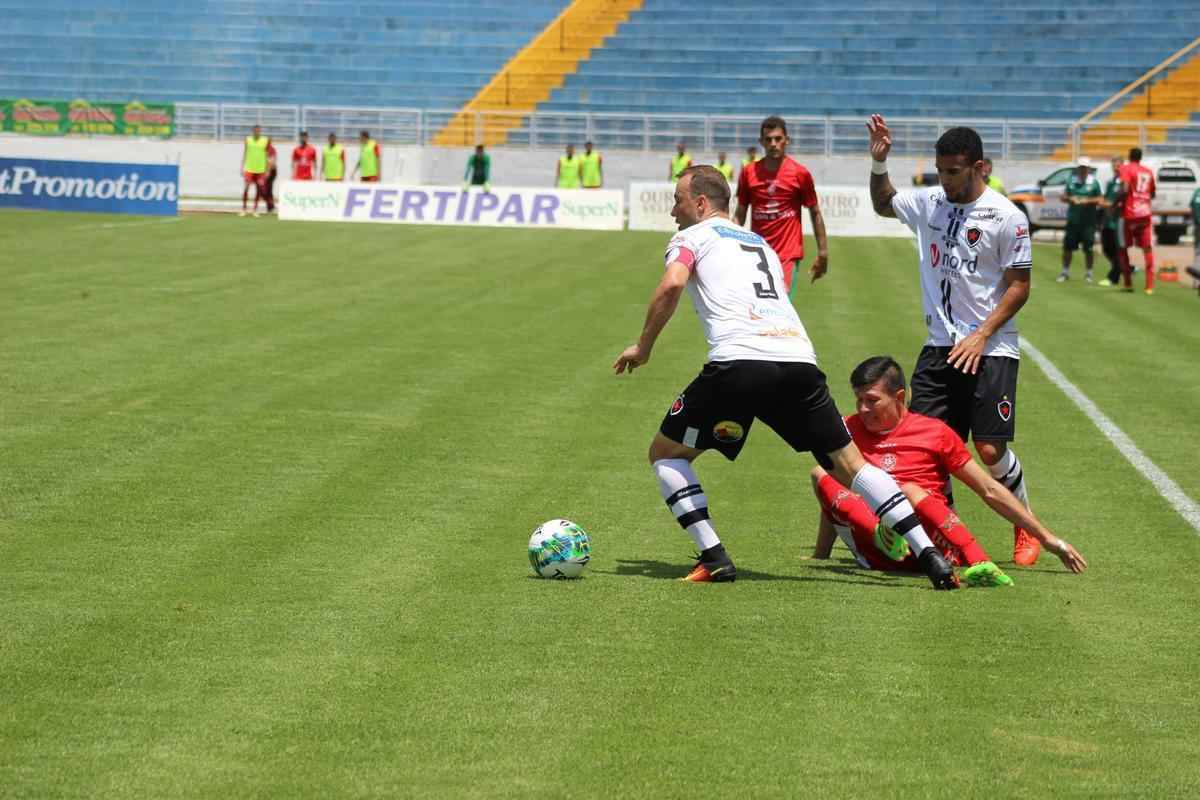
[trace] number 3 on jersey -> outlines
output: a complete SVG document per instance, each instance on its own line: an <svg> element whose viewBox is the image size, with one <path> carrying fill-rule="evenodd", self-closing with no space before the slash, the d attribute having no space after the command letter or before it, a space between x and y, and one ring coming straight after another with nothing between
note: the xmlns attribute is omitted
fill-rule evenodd
<svg viewBox="0 0 1200 800"><path fill-rule="evenodd" d="M758 246L740 245L743 251L757 255L757 261L756 268L766 276L766 285L757 282L753 284L757 297L761 299L779 299L773 278L770 272L770 266L763 248Z"/></svg>

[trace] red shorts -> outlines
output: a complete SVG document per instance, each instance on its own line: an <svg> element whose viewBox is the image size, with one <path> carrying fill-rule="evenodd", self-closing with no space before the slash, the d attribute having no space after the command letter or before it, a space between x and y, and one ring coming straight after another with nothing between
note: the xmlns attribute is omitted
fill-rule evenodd
<svg viewBox="0 0 1200 800"><path fill-rule="evenodd" d="M1153 245L1153 230L1152 218L1124 219L1124 247L1137 247L1144 250L1150 250Z"/></svg>
<svg viewBox="0 0 1200 800"><path fill-rule="evenodd" d="M253 173L248 171L244 173L244 179L246 183L256 183L261 185L265 181L266 173Z"/></svg>
<svg viewBox="0 0 1200 800"><path fill-rule="evenodd" d="M367 177L365 176L361 178L363 182L379 182L379 176L373 176Z"/></svg>

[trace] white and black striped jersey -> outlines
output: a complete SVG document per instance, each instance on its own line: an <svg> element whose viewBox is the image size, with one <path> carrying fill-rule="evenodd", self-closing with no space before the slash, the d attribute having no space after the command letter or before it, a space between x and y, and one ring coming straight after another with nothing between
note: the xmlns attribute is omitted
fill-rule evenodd
<svg viewBox="0 0 1200 800"><path fill-rule="evenodd" d="M676 234L669 242L665 256L666 265L679 261L692 271L687 287L709 343L708 361L756 360L763 361L817 363L813 346L785 290L781 264L777 255L761 236L738 226L727 218L711 217Z"/></svg>
<svg viewBox="0 0 1200 800"><path fill-rule="evenodd" d="M1029 224L1024 214L1004 196L988 187L974 203L960 205L949 202L942 187L900 191L891 201L896 216L916 234L919 253L923 308L928 331L927 346L951 346L977 329L997 306L1007 287L1004 278L1005 269L1031 269L1032 260ZM1019 358L1018 333L1014 320L1010 319L988 340L983 355Z"/></svg>

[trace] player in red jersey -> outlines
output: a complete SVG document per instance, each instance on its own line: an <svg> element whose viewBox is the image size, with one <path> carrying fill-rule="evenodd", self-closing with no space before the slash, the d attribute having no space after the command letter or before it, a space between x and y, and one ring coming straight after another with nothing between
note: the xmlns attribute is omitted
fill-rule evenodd
<svg viewBox="0 0 1200 800"><path fill-rule="evenodd" d="M301 131L299 135L299 145L294 148L291 161L292 165L292 180L313 180L317 156L316 150L308 141L308 131Z"/></svg>
<svg viewBox="0 0 1200 800"><path fill-rule="evenodd" d="M851 376L851 384L856 396L857 414L846 417L847 429L868 462L890 473L913 506L921 523L952 564L967 567L962 576L969 585L1006 585L1012 582L993 563L960 518L949 508L942 493L951 475L975 491L998 515L1026 529L1073 572L1083 572L1088 563L1070 544L1051 533L1013 494L972 460L961 439L943 422L906 409L904 373L890 356L877 356L860 363ZM841 536L863 567L884 570L915 571L918 565L909 553L897 561L893 557L903 553L902 543L880 526L878 518L865 503L818 466L812 473L813 486L823 510L814 558L828 558L835 538Z"/></svg>
<svg viewBox="0 0 1200 800"><path fill-rule="evenodd" d="M808 208L819 253L809 269L812 282L825 275L828 263L828 241L811 173L805 167L785 154L789 140L785 121L779 116L769 116L760 125L760 141L766 154L763 158L745 165L738 179L736 221L745 226L748 209L753 208L750 214L752 231L761 235L778 255L783 265L785 287L790 294L794 285L794 270L803 258L803 225L801 215L802 208Z"/></svg>
<svg viewBox="0 0 1200 800"><path fill-rule="evenodd" d="M1156 186L1153 171L1141 164L1142 152L1140 148L1131 148L1129 155L1129 161L1121 167L1119 175L1120 185L1118 202L1121 203L1124 239L1119 255L1123 276L1123 291L1132 292L1132 271L1129 259L1128 248L1134 246L1140 247L1144 255L1145 277L1145 294L1153 294L1154 276L1152 201L1156 193Z"/></svg>

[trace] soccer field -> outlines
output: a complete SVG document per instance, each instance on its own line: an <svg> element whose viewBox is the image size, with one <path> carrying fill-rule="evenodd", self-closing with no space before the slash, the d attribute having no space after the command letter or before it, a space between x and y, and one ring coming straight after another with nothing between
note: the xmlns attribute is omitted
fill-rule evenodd
<svg viewBox="0 0 1200 800"><path fill-rule="evenodd" d="M1197 602L1200 537L1030 359L1021 366L1017 442L1035 511L1089 558L1089 571L1072 576L1048 553L1030 570L1011 567L1011 528L963 490L959 510L1016 586L935 593L924 578L862 572L840 545L829 562L809 561L818 517L806 474L813 463L758 425L736 466L712 453L696 462L719 530L740 570L736 584L684 585L693 549L662 503L645 452L664 411L698 370L707 347L686 297L644 369L614 378L611 362L638 335L667 235L312 224L198 215L167 222L105 216L0 212L9 257L0 264L0 796L11 797L912 797L1190 797L1200 792ZM1200 396L1200 299L1170 284L1152 297L1055 282L1059 249L1037 245L1033 297L1018 319L1021 331L1193 499L1200 498L1196 398ZM911 368L924 336L915 253L907 240L832 240L830 275L795 298L842 411L852 408L846 377L861 358L886 351ZM534 526L556 515L572 518L591 533L594 557L584 580L557 583L532 578L524 547Z"/></svg>

